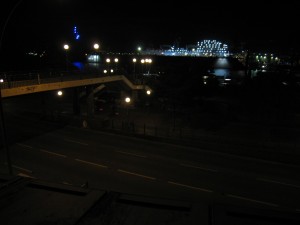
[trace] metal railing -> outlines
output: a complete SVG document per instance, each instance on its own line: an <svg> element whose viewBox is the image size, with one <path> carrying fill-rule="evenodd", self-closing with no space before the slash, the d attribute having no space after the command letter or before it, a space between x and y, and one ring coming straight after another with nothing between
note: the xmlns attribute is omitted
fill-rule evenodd
<svg viewBox="0 0 300 225"><path fill-rule="evenodd" d="M14 73L8 74L4 73L0 74L0 81L1 79L0 85L1 89L15 88L18 87L34 85L59 82L68 81L70 81L84 79L94 78L106 76L104 74L100 73L92 73L80 71L72 71L68 72L64 71L56 71L54 72L42 72L20 73Z"/></svg>

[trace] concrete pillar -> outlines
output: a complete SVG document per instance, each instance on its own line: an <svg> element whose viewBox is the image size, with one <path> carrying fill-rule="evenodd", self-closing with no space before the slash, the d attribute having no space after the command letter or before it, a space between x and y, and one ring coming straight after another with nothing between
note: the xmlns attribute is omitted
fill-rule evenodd
<svg viewBox="0 0 300 225"><path fill-rule="evenodd" d="M139 98L139 94L138 90L132 90L132 100L134 104L138 104Z"/></svg>
<svg viewBox="0 0 300 225"><path fill-rule="evenodd" d="M94 93L93 88L92 86L88 86L86 87L87 97L87 116L89 117L93 117L94 115Z"/></svg>
<svg viewBox="0 0 300 225"><path fill-rule="evenodd" d="M77 87L78 88L74 88L73 97L73 111L74 115L80 115L80 103L79 92L79 88Z"/></svg>

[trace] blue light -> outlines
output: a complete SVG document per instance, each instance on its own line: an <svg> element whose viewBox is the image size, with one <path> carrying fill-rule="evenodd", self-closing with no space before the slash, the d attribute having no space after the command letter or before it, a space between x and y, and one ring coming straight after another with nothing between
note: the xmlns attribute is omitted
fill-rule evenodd
<svg viewBox="0 0 300 225"><path fill-rule="evenodd" d="M77 28L75 25L74 30L74 35L76 40L79 40L80 39L80 35L78 31L77 32Z"/></svg>

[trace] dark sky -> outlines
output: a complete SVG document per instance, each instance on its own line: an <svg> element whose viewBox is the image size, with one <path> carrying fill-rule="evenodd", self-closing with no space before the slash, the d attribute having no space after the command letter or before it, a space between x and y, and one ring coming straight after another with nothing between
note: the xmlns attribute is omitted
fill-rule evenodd
<svg viewBox="0 0 300 225"><path fill-rule="evenodd" d="M173 44L177 39L183 48L187 44L193 44L204 39L216 39L229 44L233 48L248 48L265 51L270 50L274 51L283 50L288 51L292 48L300 49L298 42L299 38L300 4L296 1L281 0L275 1L199 1L195 0L175 1L170 0L164 1L128 1L108 0L104 1L74 0L23 0L9 20L3 36L3 49L11 48L17 50L22 49L59 49L64 42L71 41L72 30L73 26L77 25L82 38L80 42L84 49L89 47L93 41L98 41L104 49L130 51L140 44L149 48L158 48L162 44ZM10 0L2 0L0 9L2 17L1 28L3 32L3 24L16 1Z"/></svg>

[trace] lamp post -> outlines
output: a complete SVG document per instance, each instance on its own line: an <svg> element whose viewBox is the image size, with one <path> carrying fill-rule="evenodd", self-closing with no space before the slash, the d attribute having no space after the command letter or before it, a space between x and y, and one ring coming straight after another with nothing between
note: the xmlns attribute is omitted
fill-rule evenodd
<svg viewBox="0 0 300 225"><path fill-rule="evenodd" d="M125 100L126 106L126 110L127 108L126 113L127 118L128 120L129 112L129 105L131 101L131 98L130 97L126 97Z"/></svg>
<svg viewBox="0 0 300 225"><path fill-rule="evenodd" d="M152 61L152 59L148 59L149 68L148 71L148 76L150 73Z"/></svg>
<svg viewBox="0 0 300 225"><path fill-rule="evenodd" d="M96 62L99 63L100 63L100 59L99 52L100 45L97 43L96 42L93 46L94 49L96 54Z"/></svg>
<svg viewBox="0 0 300 225"><path fill-rule="evenodd" d="M135 67L136 65L137 59L135 58L132 59L133 65L133 74L134 82L136 79Z"/></svg>
<svg viewBox="0 0 300 225"><path fill-rule="evenodd" d="M98 51L100 47L101 46L97 43L96 42L93 46L96 51L97 53Z"/></svg>
<svg viewBox="0 0 300 225"><path fill-rule="evenodd" d="M110 58L107 58L106 60L107 66L107 70L109 74L110 71L110 62L111 62Z"/></svg>
<svg viewBox="0 0 300 225"><path fill-rule="evenodd" d="M118 71L118 65L119 59L117 58L115 58L114 61L116 65L115 66L115 70L117 74Z"/></svg>
<svg viewBox="0 0 300 225"><path fill-rule="evenodd" d="M100 56L99 51L100 45L98 43L94 43L93 47L95 51L95 57L94 55L95 59L96 68L100 71Z"/></svg>
<svg viewBox="0 0 300 225"><path fill-rule="evenodd" d="M139 55L142 50L142 47L138 46L137 49Z"/></svg>
<svg viewBox="0 0 300 225"><path fill-rule="evenodd" d="M64 44L63 49L64 47L66 58L66 71L68 71L68 51L70 47L68 44Z"/></svg>
<svg viewBox="0 0 300 225"><path fill-rule="evenodd" d="M144 70L145 59L141 59L141 72L143 76L143 71L144 73L143 69Z"/></svg>
<svg viewBox="0 0 300 225"><path fill-rule="evenodd" d="M7 138L6 128L5 123L4 115L2 101L2 87L3 79L1 79L0 82L0 111L1 123L1 127L2 139L5 150L6 148L7 163L10 176L11 175L13 174L12 170L12 166L10 152L8 143Z"/></svg>

